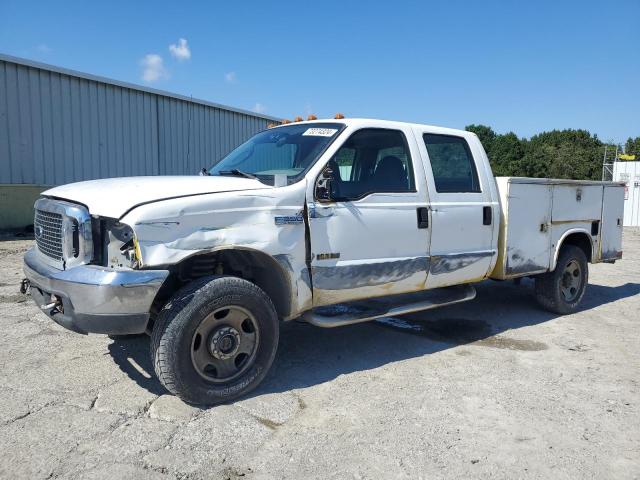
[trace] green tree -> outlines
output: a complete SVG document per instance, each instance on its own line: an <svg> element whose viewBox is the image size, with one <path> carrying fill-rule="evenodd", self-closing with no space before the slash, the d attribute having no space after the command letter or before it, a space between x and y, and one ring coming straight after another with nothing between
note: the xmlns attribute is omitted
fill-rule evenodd
<svg viewBox="0 0 640 480"><path fill-rule="evenodd" d="M616 145L605 144L598 137L585 130L566 129L543 132L528 139L519 139L515 133L497 134L491 127L484 125L470 125L464 128L477 134L485 149L495 176L518 176L600 180L602 173L602 162L606 145L610 152L615 151ZM640 137L627 139L624 152L640 155Z"/></svg>
<svg viewBox="0 0 640 480"><path fill-rule="evenodd" d="M492 167L496 176L517 176L521 175L521 171L520 167L521 161L525 153L525 149L522 141L512 132L502 135L497 135L492 144L491 156L492 162Z"/></svg>
<svg viewBox="0 0 640 480"><path fill-rule="evenodd" d="M584 130L565 129L546 132L533 136L527 143L526 152L521 165L531 176L576 179L600 179L601 175L603 148L603 144L597 137Z"/></svg>
<svg viewBox="0 0 640 480"><path fill-rule="evenodd" d="M491 150L492 145L496 135L492 128L484 125L477 125L473 124L465 127L465 130L475 133L478 137L488 155Z"/></svg>
<svg viewBox="0 0 640 480"><path fill-rule="evenodd" d="M639 137L633 138L629 137L625 144L624 151L627 154L635 154L636 156L640 156L640 135Z"/></svg>

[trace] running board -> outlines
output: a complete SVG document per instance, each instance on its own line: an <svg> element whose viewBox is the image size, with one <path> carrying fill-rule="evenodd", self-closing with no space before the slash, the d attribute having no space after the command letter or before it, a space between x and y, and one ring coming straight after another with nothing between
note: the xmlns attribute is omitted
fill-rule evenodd
<svg viewBox="0 0 640 480"><path fill-rule="evenodd" d="M474 299L476 295L476 291L473 285L460 285L456 286L440 288L413 293L374 298L342 304L318 307L303 314L302 320L313 325L324 328L330 328L369 321L383 317L400 315L422 311L467 301Z"/></svg>

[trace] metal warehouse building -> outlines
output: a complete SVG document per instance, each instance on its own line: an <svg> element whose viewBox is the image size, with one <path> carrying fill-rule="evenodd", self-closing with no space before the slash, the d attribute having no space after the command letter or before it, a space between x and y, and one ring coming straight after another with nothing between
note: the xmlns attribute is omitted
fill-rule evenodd
<svg viewBox="0 0 640 480"><path fill-rule="evenodd" d="M253 134L279 119L166 92L68 70L0 54L0 229L24 227L32 223L32 206L39 193L50 186L91 179L135 175L196 174L203 166L209 166Z"/></svg>

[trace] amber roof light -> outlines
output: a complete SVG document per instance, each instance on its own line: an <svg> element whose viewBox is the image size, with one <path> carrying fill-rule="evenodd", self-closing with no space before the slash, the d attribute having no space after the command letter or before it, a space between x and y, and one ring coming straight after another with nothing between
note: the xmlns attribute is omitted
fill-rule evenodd
<svg viewBox="0 0 640 480"><path fill-rule="evenodd" d="M336 113L334 117L334 119L343 119L346 117L341 113Z"/></svg>

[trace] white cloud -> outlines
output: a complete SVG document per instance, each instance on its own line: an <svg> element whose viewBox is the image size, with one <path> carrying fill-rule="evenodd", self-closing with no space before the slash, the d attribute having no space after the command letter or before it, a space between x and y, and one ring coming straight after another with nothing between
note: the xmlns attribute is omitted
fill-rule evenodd
<svg viewBox="0 0 640 480"><path fill-rule="evenodd" d="M258 113L265 113L267 110L266 106L258 102L258 103L255 104L252 110L253 112Z"/></svg>
<svg viewBox="0 0 640 480"><path fill-rule="evenodd" d="M225 76L225 81L228 83L235 83L237 78L236 73L232 71L232 72L225 73L224 78Z"/></svg>
<svg viewBox="0 0 640 480"><path fill-rule="evenodd" d="M186 39L180 38L177 45L172 43L169 47L170 54L179 61L187 60L191 58L191 51L189 47Z"/></svg>
<svg viewBox="0 0 640 480"><path fill-rule="evenodd" d="M154 82L163 79L168 78L168 73L164 66L163 58L157 54L147 54L140 62L143 69L142 79L147 82Z"/></svg>

